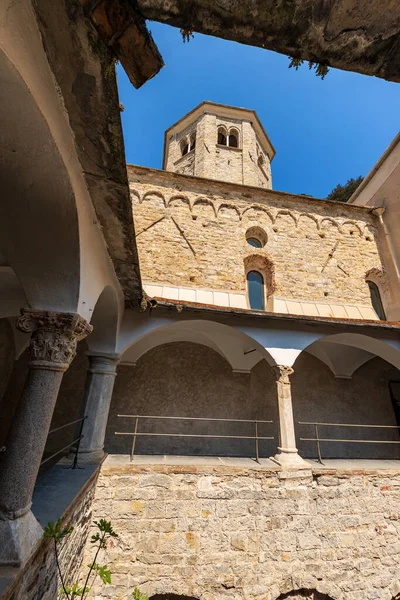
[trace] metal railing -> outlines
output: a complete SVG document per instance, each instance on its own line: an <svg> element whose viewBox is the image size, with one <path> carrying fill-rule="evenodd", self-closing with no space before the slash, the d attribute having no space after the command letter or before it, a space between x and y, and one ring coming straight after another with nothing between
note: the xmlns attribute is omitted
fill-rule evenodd
<svg viewBox="0 0 400 600"><path fill-rule="evenodd" d="M76 445L73 462L68 468L75 469L80 469L78 462L78 457L80 442L83 437L82 433L83 429L84 422L88 415L86 415L81 418L52 429L49 431L48 436L63 429L80 422L81 424L79 434L79 436L67 445L62 448L45 459L41 461L40 466L45 464L56 456L71 448L75 443Z"/></svg>
<svg viewBox="0 0 400 600"><path fill-rule="evenodd" d="M133 436L133 439L130 460L132 461L134 457L137 437L145 436L150 437L171 437L194 438L223 439L245 439L254 440L255 444L255 449L256 461L259 462L259 440L273 440L275 437L259 436L259 425L267 423L272 425L273 421L265 420L226 419L219 418L185 417L158 416L138 415L128 415L118 414L117 418L130 418L135 419L135 426L133 432L115 432L115 435ZM250 423L254 425L255 429L255 433L253 436L235 435L203 434L173 433L145 432L139 432L139 419L169 420L186 421L192 421L236 423Z"/></svg>
<svg viewBox="0 0 400 600"><path fill-rule="evenodd" d="M391 429L396 429L400 432L400 426L358 424L338 423L314 422L298 422L299 425L309 425L314 426L315 436L314 438L305 438L299 437L300 441L309 441L316 442L317 453L320 464L323 464L321 454L321 449L320 442L347 443L359 443L400 444L400 440L388 440L354 439L346 438L342 439L336 438L328 438L320 437L318 426L337 427L360 428Z"/></svg>

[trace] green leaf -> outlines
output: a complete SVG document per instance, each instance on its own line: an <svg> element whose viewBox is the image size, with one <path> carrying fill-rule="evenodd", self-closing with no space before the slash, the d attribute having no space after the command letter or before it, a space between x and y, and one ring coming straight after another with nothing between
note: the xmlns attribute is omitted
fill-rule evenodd
<svg viewBox="0 0 400 600"><path fill-rule="evenodd" d="M96 563L93 563L88 565L88 567L98 574L102 580L104 584L111 584L111 572L107 567L107 565L101 566Z"/></svg>
<svg viewBox="0 0 400 600"><path fill-rule="evenodd" d="M88 587L83 588L79 587L79 583L75 583L72 587L68 586L58 592L61 594L71 594L72 599L76 596L83 595L81 594L90 592Z"/></svg>
<svg viewBox="0 0 400 600"><path fill-rule="evenodd" d="M100 519L99 521L95 521L94 524L98 527L99 531L113 537L118 537L118 535L113 529L111 522L104 519Z"/></svg>
<svg viewBox="0 0 400 600"><path fill-rule="evenodd" d="M71 533L74 528L71 526L63 528L62 525L62 520L58 519L57 523L49 522L44 530L43 537L47 538L54 539L55 542L59 542L63 538Z"/></svg>
<svg viewBox="0 0 400 600"><path fill-rule="evenodd" d="M135 588L132 594L134 600L149 600L148 596L140 592L141 591L137 588Z"/></svg>

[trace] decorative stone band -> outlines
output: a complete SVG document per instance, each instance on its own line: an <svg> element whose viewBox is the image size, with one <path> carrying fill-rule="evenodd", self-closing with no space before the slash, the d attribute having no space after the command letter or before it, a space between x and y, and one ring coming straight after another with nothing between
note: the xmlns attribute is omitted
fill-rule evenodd
<svg viewBox="0 0 400 600"><path fill-rule="evenodd" d="M17 321L17 328L23 332L32 334L29 346L31 358L29 367L62 371L66 371L76 354L77 342L90 334L93 328L86 320L76 313L61 313L46 311L22 309L21 314Z"/></svg>

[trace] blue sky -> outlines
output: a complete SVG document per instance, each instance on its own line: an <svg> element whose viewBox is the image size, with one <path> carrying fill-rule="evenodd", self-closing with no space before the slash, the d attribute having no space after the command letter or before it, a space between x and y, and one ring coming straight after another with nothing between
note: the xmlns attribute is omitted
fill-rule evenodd
<svg viewBox="0 0 400 600"><path fill-rule="evenodd" d="M183 43L178 29L155 23L148 24L166 64L159 74L137 91L130 84L122 68L118 66L118 77L120 100L126 108L122 115L127 162L161 169L164 130L204 100L255 109L277 152L272 164L273 188L277 190L308 194L318 197L325 197L337 183L345 183L349 177L365 176L398 131L400 110L400 85L353 73L332 69L323 81L304 65L297 71L288 68L289 61L287 57L268 51L198 34L188 43Z"/></svg>

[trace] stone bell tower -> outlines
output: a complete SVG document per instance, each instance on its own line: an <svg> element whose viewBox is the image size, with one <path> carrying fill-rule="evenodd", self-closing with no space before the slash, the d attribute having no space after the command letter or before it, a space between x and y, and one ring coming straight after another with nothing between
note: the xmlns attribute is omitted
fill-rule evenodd
<svg viewBox="0 0 400 600"><path fill-rule="evenodd" d="M266 133L255 111L223 105L205 101L198 106L169 128L165 134L163 169L173 172L240 184L272 189L271 162L275 154L275 150Z"/></svg>

